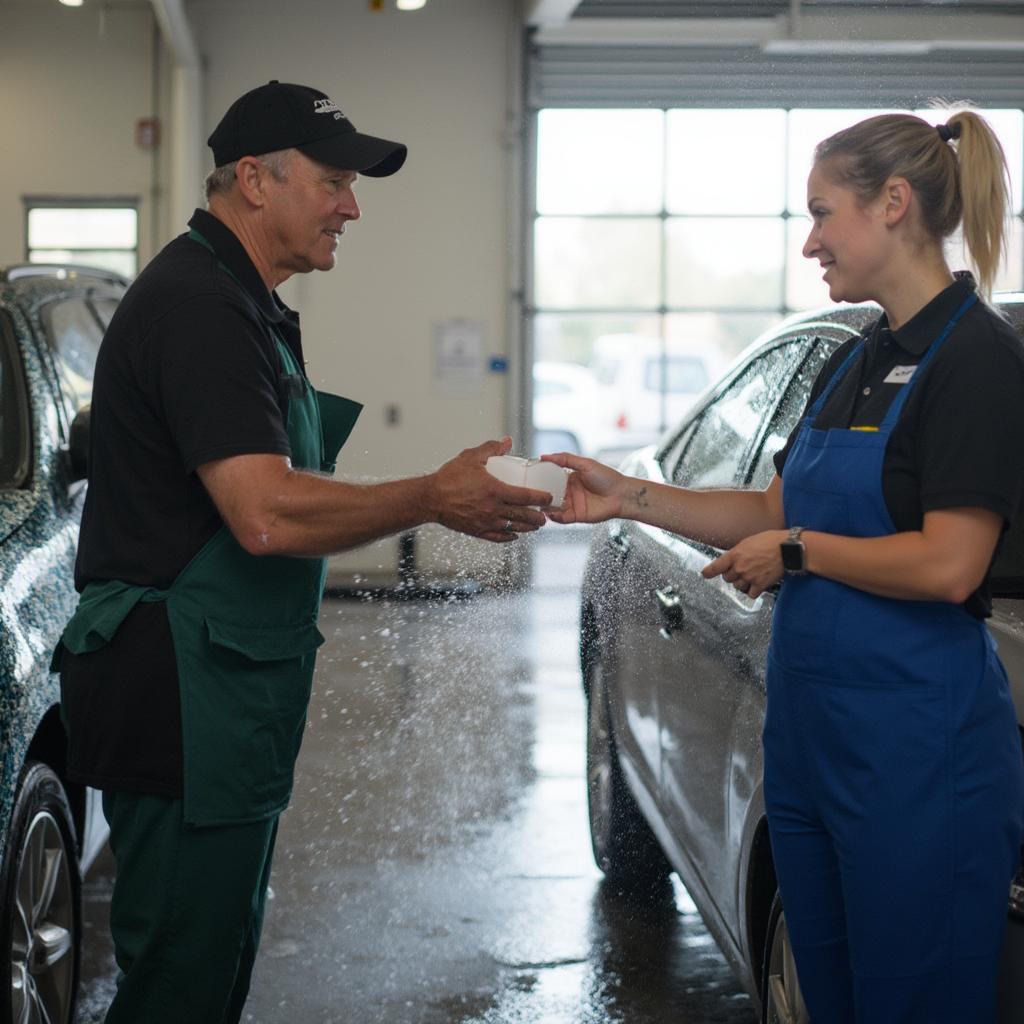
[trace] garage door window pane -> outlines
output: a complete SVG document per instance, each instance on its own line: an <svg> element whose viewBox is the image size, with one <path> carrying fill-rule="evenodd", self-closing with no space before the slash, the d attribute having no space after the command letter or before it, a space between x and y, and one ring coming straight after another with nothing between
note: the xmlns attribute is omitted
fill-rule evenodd
<svg viewBox="0 0 1024 1024"><path fill-rule="evenodd" d="M640 110L543 110L538 117L537 208L542 214L655 213L661 209L663 186L664 113L660 111Z"/></svg>
<svg viewBox="0 0 1024 1024"><path fill-rule="evenodd" d="M593 309L657 307L660 295L660 220L634 219L539 218L535 230L535 293L537 306L558 309L589 308Z"/></svg>
<svg viewBox="0 0 1024 1024"><path fill-rule="evenodd" d="M807 179L811 169L814 149L818 143L833 134L866 118L890 111L878 108L857 110L851 109L805 109L791 111L789 115L788 194L788 207L791 213L803 214L807 213Z"/></svg>
<svg viewBox="0 0 1024 1024"><path fill-rule="evenodd" d="M627 334L655 337L660 335L660 317L652 314L624 315L572 315L541 313L536 315L534 322L534 359L579 363L583 366L591 361L595 342L600 336Z"/></svg>
<svg viewBox="0 0 1024 1024"><path fill-rule="evenodd" d="M781 110L673 110L668 113L668 153L667 206L670 213L727 214L744 213L779 214L783 210L785 198L785 158L786 114Z"/></svg>
<svg viewBox="0 0 1024 1024"><path fill-rule="evenodd" d="M533 455L558 450L573 450L589 456L599 457L618 444L621 429L615 421L619 411L616 394L597 380L595 350L603 350L610 339L625 337L659 337L662 319L656 315L578 315L538 314L535 319L533 385Z"/></svg>
<svg viewBox="0 0 1024 1024"><path fill-rule="evenodd" d="M1024 224L1020 218L1015 218L1008 224L1007 243L1007 256L996 275L994 286L994 290L1019 290L1024 287ZM963 241L962 232L958 230L946 243L946 258L952 270L968 269L970 265Z"/></svg>
<svg viewBox="0 0 1024 1024"><path fill-rule="evenodd" d="M678 345L684 343L701 350L712 365L715 378L720 377L736 357L762 334L779 322L780 314L770 313L713 312L671 313L665 318L666 336L670 343Z"/></svg>
<svg viewBox="0 0 1024 1024"><path fill-rule="evenodd" d="M777 219L729 218L669 219L667 226L668 278L668 302L671 307L713 308L717 306L739 308L781 308L783 296L783 222Z"/></svg>

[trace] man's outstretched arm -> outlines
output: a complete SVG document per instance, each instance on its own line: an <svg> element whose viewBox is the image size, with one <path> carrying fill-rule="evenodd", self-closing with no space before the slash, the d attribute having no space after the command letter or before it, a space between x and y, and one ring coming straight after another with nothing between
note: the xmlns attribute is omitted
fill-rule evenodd
<svg viewBox="0 0 1024 1024"><path fill-rule="evenodd" d="M536 531L547 520L536 508L550 505L551 496L545 492L503 484L484 469L488 456L506 454L512 444L508 438L465 450L436 471L425 476L365 485L348 483L293 468L286 456L266 454L241 455L206 463L196 470L227 526L243 548L253 555L320 556L351 548L433 521L456 531L496 542L514 541L516 533Z"/></svg>

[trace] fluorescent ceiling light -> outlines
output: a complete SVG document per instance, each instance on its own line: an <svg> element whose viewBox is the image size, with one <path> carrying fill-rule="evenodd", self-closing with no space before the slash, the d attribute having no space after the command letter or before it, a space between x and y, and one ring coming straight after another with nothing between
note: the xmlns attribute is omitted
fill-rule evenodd
<svg viewBox="0 0 1024 1024"><path fill-rule="evenodd" d="M930 41L896 40L825 40L803 39L771 39L762 44L762 51L770 54L813 55L836 55L899 56L924 55L930 53L936 45Z"/></svg>
<svg viewBox="0 0 1024 1024"><path fill-rule="evenodd" d="M417 10L422 8L425 6L426 0L397 0L397 8L404 11Z"/></svg>
<svg viewBox="0 0 1024 1024"><path fill-rule="evenodd" d="M66 6L73 7L79 7L83 5L83 0L59 0L60 3Z"/></svg>

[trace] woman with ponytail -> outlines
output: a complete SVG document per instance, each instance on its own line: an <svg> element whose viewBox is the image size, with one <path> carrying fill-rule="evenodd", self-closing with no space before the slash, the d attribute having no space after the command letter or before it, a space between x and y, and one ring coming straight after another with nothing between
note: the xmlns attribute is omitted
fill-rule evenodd
<svg viewBox="0 0 1024 1024"><path fill-rule="evenodd" d="M988 577L1003 533L1018 511L1024 483L1024 351L1014 332L986 303L1005 243L1006 168L999 143L983 117L961 110L937 128L912 115L883 115L867 119L819 143L807 188L812 226L803 253L820 264L833 301L876 301L884 313L862 336L840 347L819 374L803 418L776 459L777 474L766 491L700 491L634 480L597 463L564 453L547 458L573 470L563 510L548 513L562 523L629 517L727 550L705 568L754 598L780 580L767 676L764 794L775 864L802 990L812 1024L994 1024L997 963L1006 919L1007 895L1024 833L1024 768L1016 718L1005 675L984 620L992 613ZM977 275L952 274L943 244L960 226Z"/></svg>

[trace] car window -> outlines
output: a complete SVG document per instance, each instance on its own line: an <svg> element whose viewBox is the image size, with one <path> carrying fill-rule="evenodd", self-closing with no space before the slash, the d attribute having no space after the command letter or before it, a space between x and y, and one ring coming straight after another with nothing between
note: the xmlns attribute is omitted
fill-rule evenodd
<svg viewBox="0 0 1024 1024"><path fill-rule="evenodd" d="M105 295L101 296L93 296L89 299L92 310L100 322L104 330L108 327L111 319L118 305L119 299L113 296Z"/></svg>
<svg viewBox="0 0 1024 1024"><path fill-rule="evenodd" d="M698 357L666 356L665 358L653 357L646 360L644 388L649 390L662 392L662 382L664 378L664 392L669 393L695 393L703 391L709 383L708 375L704 362Z"/></svg>
<svg viewBox="0 0 1024 1024"><path fill-rule="evenodd" d="M68 422L72 420L76 412L91 401L93 375L97 353L102 337L102 328L84 298L76 297L50 303L43 309L43 321L61 385Z"/></svg>
<svg viewBox="0 0 1024 1024"><path fill-rule="evenodd" d="M4 321L0 326L0 489L9 489L22 486L27 478L29 466L29 433L30 427L26 396L20 362L9 325Z"/></svg>
<svg viewBox="0 0 1024 1024"><path fill-rule="evenodd" d="M673 472L673 483L692 488L734 487L738 485L747 454L755 443L765 419L796 365L802 360L811 344L810 338L798 338L774 347L755 358L723 392L703 412L696 424L691 439Z"/></svg>
<svg viewBox="0 0 1024 1024"><path fill-rule="evenodd" d="M804 410L813 384L828 358L838 345L838 341L831 338L820 338L799 367L777 408L754 465L749 484L752 489L764 489L770 484L775 472L773 456L783 448Z"/></svg>

